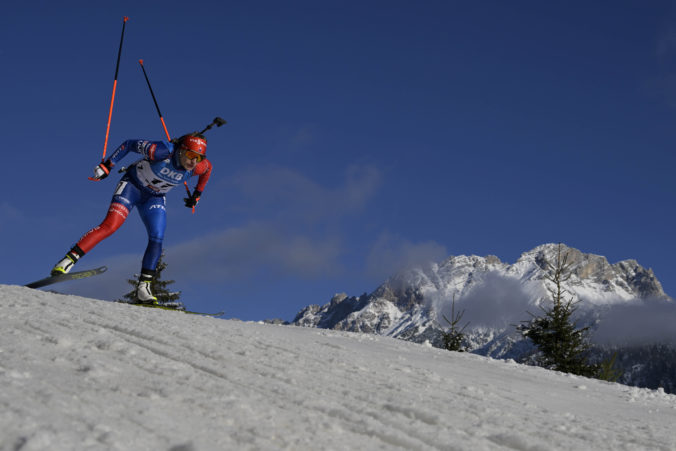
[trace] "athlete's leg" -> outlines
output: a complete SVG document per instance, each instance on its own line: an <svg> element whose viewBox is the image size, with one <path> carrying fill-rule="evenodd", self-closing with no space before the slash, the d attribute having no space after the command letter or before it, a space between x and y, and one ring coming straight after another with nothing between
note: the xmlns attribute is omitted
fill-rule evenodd
<svg viewBox="0 0 676 451"><path fill-rule="evenodd" d="M140 191L134 186L123 178L118 185L114 194L105 218L99 225L93 228L83 235L77 243L70 250L62 260L58 262L52 270L52 274L68 273L79 259L96 246L99 242L113 234L124 222L133 208L135 204L140 198Z"/></svg>
<svg viewBox="0 0 676 451"><path fill-rule="evenodd" d="M165 198L161 196L151 198L143 204L139 206L139 212L148 233L148 244L143 258L142 267L143 271L154 275L158 262L162 252L162 246L166 225L166 217Z"/></svg>
<svg viewBox="0 0 676 451"><path fill-rule="evenodd" d="M135 205L141 200L142 196L140 190L127 180L124 177L119 183L116 189L106 216L101 224L88 231L78 242L77 245L85 254L95 247L99 242L113 234L124 222Z"/></svg>
<svg viewBox="0 0 676 451"><path fill-rule="evenodd" d="M113 234L124 222L128 216L129 210L123 205L116 202L112 202L106 216L101 224L88 231L77 243L75 247L81 250L83 255L95 247L99 242Z"/></svg>
<svg viewBox="0 0 676 451"><path fill-rule="evenodd" d="M148 303L157 303L158 301L152 292L151 285L152 281L156 274L157 265L162 252L162 245L166 223L165 197L160 197L152 197L139 206L139 213L147 230L148 236L148 244L143 258L141 274L140 275L136 294L138 301Z"/></svg>

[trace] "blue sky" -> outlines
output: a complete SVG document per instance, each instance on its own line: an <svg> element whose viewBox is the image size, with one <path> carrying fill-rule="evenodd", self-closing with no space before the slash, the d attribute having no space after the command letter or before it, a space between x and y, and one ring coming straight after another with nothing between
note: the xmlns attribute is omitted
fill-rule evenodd
<svg viewBox="0 0 676 451"><path fill-rule="evenodd" d="M607 256L611 263L630 258L653 269L669 295L676 295L674 222L676 117L676 4L665 1L580 2L501 1L183 2L36 2L6 5L0 21L0 82L5 194L0 202L0 227L4 258L2 283L23 284L43 276L74 242L105 215L118 175L96 184L87 180L102 154L122 18L129 15L108 147L109 153L126 138L162 139L164 134L137 60L143 59L171 135L201 129L217 115L229 120L227 126L210 131L208 155L216 168L194 216L182 205L182 189L169 193L165 246L169 277L189 308L226 310L229 317L291 319L305 305L327 303L336 291L356 295L372 291L400 267L459 254L494 255L509 263L543 242L563 242L582 251ZM135 211L120 230L85 257L78 267L109 266L107 275L53 287L62 292L116 299L131 289L125 280L138 273L147 235Z"/></svg>

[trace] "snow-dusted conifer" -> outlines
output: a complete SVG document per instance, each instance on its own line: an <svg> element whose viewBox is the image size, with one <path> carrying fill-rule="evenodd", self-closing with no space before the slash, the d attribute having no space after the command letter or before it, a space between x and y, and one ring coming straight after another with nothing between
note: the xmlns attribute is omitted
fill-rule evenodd
<svg viewBox="0 0 676 451"><path fill-rule="evenodd" d="M589 327L577 328L572 318L576 310L574 298L563 299L568 291L563 288L563 284L571 277L570 268L572 264L568 260L568 254L562 255L560 243L554 265L545 259L545 266L548 273L546 277L553 284L553 288L549 288L553 303L550 308L542 308L544 316L536 316L532 314L533 318L518 327L523 336L531 340L539 351L536 360L539 365L549 369L590 377L596 377L599 371L598 365L589 363L588 358L591 347L588 336Z"/></svg>
<svg viewBox="0 0 676 451"><path fill-rule="evenodd" d="M450 327L451 328L442 332L443 348L450 351L457 351L464 352L462 345L465 338L463 331L469 323L465 324L462 328L458 329L458 324L461 320L464 314L464 310L455 314L455 297L454 295L451 308L451 320L442 314L443 319L447 322Z"/></svg>

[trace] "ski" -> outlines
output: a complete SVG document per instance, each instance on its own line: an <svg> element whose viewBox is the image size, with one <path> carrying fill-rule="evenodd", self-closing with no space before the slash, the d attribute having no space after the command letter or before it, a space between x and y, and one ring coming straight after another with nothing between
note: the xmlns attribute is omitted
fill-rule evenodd
<svg viewBox="0 0 676 451"><path fill-rule="evenodd" d="M107 266L102 266L97 268L88 270L73 272L51 276L41 279L25 285L25 287L32 288L38 288L70 280L74 280L86 278L101 274L107 270Z"/></svg>
<svg viewBox="0 0 676 451"><path fill-rule="evenodd" d="M201 312L189 311L185 310L184 313L188 314L205 316L210 317L219 317L224 315L225 311L216 312L216 313Z"/></svg>
<svg viewBox="0 0 676 451"><path fill-rule="evenodd" d="M178 308L163 305L153 304L135 304L126 302L122 302L129 305L142 307L149 308L154 308L163 310L167 310L181 312L186 314L201 315L201 316L218 317L223 315L226 313L223 311L214 313L200 312L185 310Z"/></svg>

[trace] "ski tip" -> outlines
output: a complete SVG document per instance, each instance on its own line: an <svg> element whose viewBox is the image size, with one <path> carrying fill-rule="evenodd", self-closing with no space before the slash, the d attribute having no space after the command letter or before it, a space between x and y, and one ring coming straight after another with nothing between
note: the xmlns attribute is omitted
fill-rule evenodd
<svg viewBox="0 0 676 451"><path fill-rule="evenodd" d="M44 278L25 285L24 286L28 288L39 288L61 282L82 279L98 275L106 271L108 267L102 266L97 268L81 271L77 271L63 274L51 275Z"/></svg>

